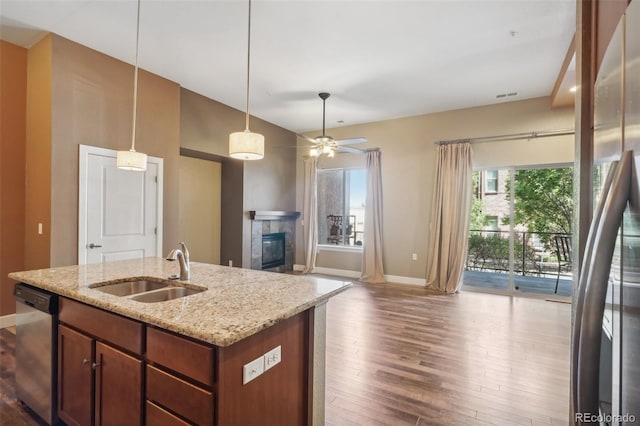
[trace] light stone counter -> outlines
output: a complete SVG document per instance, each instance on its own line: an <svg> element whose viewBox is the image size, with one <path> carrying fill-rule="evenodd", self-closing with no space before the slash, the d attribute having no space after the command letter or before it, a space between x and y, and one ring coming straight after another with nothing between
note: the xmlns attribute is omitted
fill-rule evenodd
<svg viewBox="0 0 640 426"><path fill-rule="evenodd" d="M187 281L174 280L173 285L206 287L206 291L185 297L159 303L144 303L98 291L90 287L100 283L124 281L133 278L167 279L170 275L179 274L179 264L159 258L146 258L97 264L63 267L11 273L9 277L75 300L154 325L222 347L228 346L256 333L282 320L325 302L331 297L345 290L350 286L349 282L268 272L191 262L191 279Z"/></svg>

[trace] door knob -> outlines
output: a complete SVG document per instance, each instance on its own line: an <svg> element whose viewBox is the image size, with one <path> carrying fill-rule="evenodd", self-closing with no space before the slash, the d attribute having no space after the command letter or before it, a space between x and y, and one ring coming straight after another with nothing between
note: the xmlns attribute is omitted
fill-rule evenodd
<svg viewBox="0 0 640 426"><path fill-rule="evenodd" d="M91 249L95 248L99 248L103 246L102 245L98 245L93 243L90 243L88 247Z"/></svg>

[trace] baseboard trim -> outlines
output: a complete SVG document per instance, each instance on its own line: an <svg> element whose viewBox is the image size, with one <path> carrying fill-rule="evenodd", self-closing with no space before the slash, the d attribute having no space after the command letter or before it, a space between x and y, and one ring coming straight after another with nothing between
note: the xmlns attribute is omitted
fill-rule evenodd
<svg viewBox="0 0 640 426"><path fill-rule="evenodd" d="M312 272L317 273L345 277L359 279L361 275L360 271L345 270L325 267L315 267ZM385 281L391 283L411 285L420 286L424 287L426 284L426 279L385 274ZM295 264L294 269L295 271Z"/></svg>
<svg viewBox="0 0 640 426"><path fill-rule="evenodd" d="M426 284L426 279L422 278L404 277L405 276L385 275L385 281L392 283L412 285L424 287Z"/></svg>
<svg viewBox="0 0 640 426"><path fill-rule="evenodd" d="M343 277L354 278L358 279L361 275L360 271L345 270L337 269L333 268L321 267L316 266L312 272L317 273L323 274L332 275Z"/></svg>
<svg viewBox="0 0 640 426"><path fill-rule="evenodd" d="M8 315L0 316L0 328L4 328L12 326L14 326L16 322L16 315L14 314L10 314Z"/></svg>

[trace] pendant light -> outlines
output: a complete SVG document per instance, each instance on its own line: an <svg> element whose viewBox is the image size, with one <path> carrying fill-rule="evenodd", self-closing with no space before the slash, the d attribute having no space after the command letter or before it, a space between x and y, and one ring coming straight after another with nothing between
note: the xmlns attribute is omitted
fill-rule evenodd
<svg viewBox="0 0 640 426"><path fill-rule="evenodd" d="M134 171L146 171L147 165L147 155L135 150L136 131L137 111L138 74L138 57L139 39L140 17L140 0L138 0L137 7L136 49L135 54L134 80L133 99L133 114L132 135L131 148L127 151L118 151L116 158L116 166L120 169Z"/></svg>
<svg viewBox="0 0 640 426"><path fill-rule="evenodd" d="M264 136L260 134L249 131L249 112L250 66L250 52L251 30L251 0L249 0L248 11L248 27L247 50L247 68L246 91L245 131L231 133L229 137L229 155L233 158L245 160L258 160L264 158Z"/></svg>

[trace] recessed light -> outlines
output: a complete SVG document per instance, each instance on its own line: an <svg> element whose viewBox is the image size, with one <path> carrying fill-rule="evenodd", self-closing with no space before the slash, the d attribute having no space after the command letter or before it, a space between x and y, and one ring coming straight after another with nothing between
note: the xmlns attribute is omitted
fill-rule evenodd
<svg viewBox="0 0 640 426"><path fill-rule="evenodd" d="M574 86L570 88L569 91L573 93L575 93L577 90L577 86Z"/></svg>

